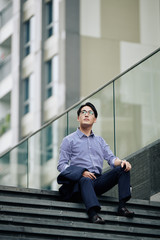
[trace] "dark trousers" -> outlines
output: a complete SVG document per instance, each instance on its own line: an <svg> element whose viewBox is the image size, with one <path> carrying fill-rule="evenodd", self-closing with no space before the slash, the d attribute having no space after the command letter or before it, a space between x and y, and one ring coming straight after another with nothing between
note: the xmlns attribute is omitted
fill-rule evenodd
<svg viewBox="0 0 160 240"><path fill-rule="evenodd" d="M96 195L100 195L106 192L112 188L118 183L119 200L129 200L131 196L130 189L130 172L125 172L123 167L123 170L120 165L110 171L103 174L99 176L95 179L93 180L89 178L83 177L79 180L79 184L81 192L81 196L86 207L87 211L92 207L97 207L95 208L100 209L100 205Z"/></svg>

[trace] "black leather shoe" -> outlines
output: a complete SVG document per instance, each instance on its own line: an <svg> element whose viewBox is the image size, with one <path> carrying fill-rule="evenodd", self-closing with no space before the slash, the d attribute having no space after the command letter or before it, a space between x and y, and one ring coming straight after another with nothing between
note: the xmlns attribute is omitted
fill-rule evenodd
<svg viewBox="0 0 160 240"><path fill-rule="evenodd" d="M129 218L133 218L135 214L134 213L133 211L129 211L128 209L124 207L125 208L122 208L118 209L117 215L120 216L124 216Z"/></svg>
<svg viewBox="0 0 160 240"><path fill-rule="evenodd" d="M90 222L100 224L105 224L105 220L100 217L101 216L95 215L91 218L90 217Z"/></svg>

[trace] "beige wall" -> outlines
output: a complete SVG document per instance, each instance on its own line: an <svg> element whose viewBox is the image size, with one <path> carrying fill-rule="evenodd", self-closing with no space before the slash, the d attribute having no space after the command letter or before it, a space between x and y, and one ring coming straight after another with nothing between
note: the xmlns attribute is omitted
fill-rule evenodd
<svg viewBox="0 0 160 240"><path fill-rule="evenodd" d="M92 38L86 37L81 37L81 96L84 97L99 88L99 87L103 85L110 80L119 73L120 69L119 68L120 63L119 62L119 42L117 41L113 41L105 39Z"/></svg>
<svg viewBox="0 0 160 240"><path fill-rule="evenodd" d="M139 0L92 0L92 4L90 0L85 1L83 0L81 2L81 17L84 17L81 21L81 96L82 98L94 91L106 83L111 80L120 73L120 45L121 41L140 42L139 21ZM96 17L97 20L95 25L93 24ZM94 30L93 25L96 26Z"/></svg>
<svg viewBox="0 0 160 240"><path fill-rule="evenodd" d="M139 28L139 0L101 0L101 30L102 38L112 39L135 42L139 42L140 37Z"/></svg>

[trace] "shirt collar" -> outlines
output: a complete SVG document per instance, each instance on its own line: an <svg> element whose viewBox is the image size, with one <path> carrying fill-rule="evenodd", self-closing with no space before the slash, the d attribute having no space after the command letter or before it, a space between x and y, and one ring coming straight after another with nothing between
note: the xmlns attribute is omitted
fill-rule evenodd
<svg viewBox="0 0 160 240"><path fill-rule="evenodd" d="M84 136L86 136L83 132L82 133L78 127L77 130L78 131L76 131L79 137L82 138ZM94 134L92 130L91 133L89 137L92 136L93 138Z"/></svg>

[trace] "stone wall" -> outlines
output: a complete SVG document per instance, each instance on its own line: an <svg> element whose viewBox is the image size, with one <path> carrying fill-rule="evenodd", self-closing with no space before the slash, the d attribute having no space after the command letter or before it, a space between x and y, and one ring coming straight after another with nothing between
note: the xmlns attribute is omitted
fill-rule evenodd
<svg viewBox="0 0 160 240"><path fill-rule="evenodd" d="M155 194L159 192L160 192L160 139L145 147L131 155L125 158L132 164L131 177L131 183L133 191L132 192L132 198L150 200L150 197ZM105 195L114 197L118 197L118 191L117 186L111 190L107 193Z"/></svg>

